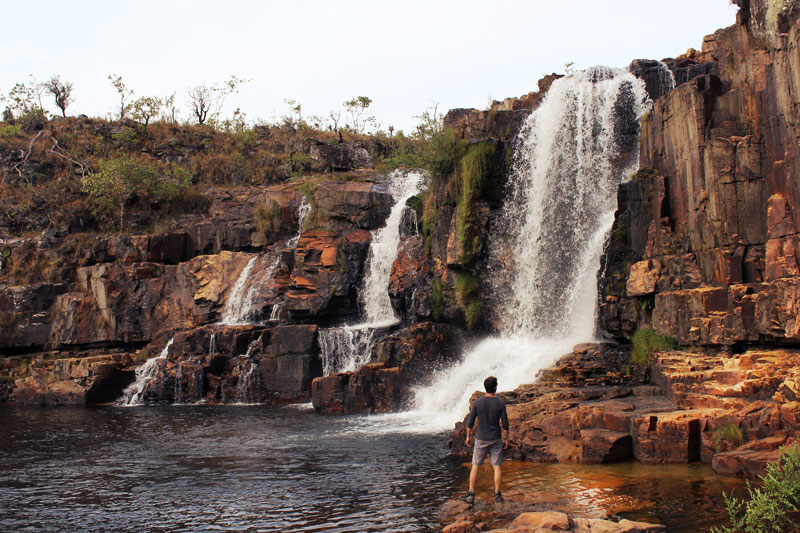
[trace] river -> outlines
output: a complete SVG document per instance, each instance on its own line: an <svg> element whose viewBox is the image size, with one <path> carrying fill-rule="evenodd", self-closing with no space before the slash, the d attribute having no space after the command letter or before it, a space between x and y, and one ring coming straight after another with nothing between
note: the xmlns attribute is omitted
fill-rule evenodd
<svg viewBox="0 0 800 533"><path fill-rule="evenodd" d="M465 490L468 470L460 459L449 456L442 433L415 433L406 419L399 415L320 417L307 405L287 407L241 406L207 406L70 408L0 407L0 531L334 531L437 531L437 512L443 502ZM739 481L716 477L706 465L647 467L631 462L607 466L549 465L509 462L506 467L505 490L531 492L544 501L551 500L582 516L604 516L608 514L668 523L671 531L694 531L718 522L723 513L721 491L742 487ZM480 490L489 491L489 468L481 477Z"/></svg>

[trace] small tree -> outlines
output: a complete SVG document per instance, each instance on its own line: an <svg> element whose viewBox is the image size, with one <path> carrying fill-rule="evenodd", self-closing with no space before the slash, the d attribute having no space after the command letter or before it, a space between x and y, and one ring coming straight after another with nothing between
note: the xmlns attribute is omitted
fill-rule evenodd
<svg viewBox="0 0 800 533"><path fill-rule="evenodd" d="M199 84L188 89L187 102L199 125L203 124L208 120L216 122L226 99L229 95L238 92L238 87L249 80L242 79L232 75L227 81L220 85L215 84L210 86L203 84Z"/></svg>
<svg viewBox="0 0 800 533"><path fill-rule="evenodd" d="M374 116L365 116L365 114L372 101L371 99L365 96L359 96L343 103L346 110L350 116L352 129L356 133L363 133L366 125L377 122Z"/></svg>
<svg viewBox="0 0 800 533"><path fill-rule="evenodd" d="M158 115L163 104L162 100L156 97L141 97L133 102L132 107L134 119L142 123L144 127L143 135L146 135L147 126L152 118Z"/></svg>
<svg viewBox="0 0 800 533"><path fill-rule="evenodd" d="M121 76L110 74L107 77L113 87L117 90L120 99L119 114L119 120L123 120L131 108L130 100L135 92L131 89L129 89L123 81Z"/></svg>
<svg viewBox="0 0 800 533"><path fill-rule="evenodd" d="M8 105L7 109L8 113L3 117L7 120L15 117L19 118L24 117L44 117L45 113L42 103L42 95L44 88L42 84L37 82L35 78L31 75L28 83L16 83L9 93L5 100Z"/></svg>
<svg viewBox="0 0 800 533"><path fill-rule="evenodd" d="M57 74L44 84L44 88L54 97L55 104L61 111L63 117L66 117L66 108L73 102L73 98L71 96L73 85L71 82L61 82L60 78Z"/></svg>
<svg viewBox="0 0 800 533"><path fill-rule="evenodd" d="M119 229L122 230L124 226L125 207L127 203L136 192L145 193L151 190L156 182L156 170L152 165L138 161L128 155L124 155L113 159L101 160L98 171L87 175L83 178L83 190L88 194L98 210L108 212L119 209Z"/></svg>

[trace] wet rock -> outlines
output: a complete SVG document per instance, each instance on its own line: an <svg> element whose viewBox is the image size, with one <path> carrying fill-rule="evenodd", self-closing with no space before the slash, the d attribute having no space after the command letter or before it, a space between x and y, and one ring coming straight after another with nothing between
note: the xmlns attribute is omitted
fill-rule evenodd
<svg viewBox="0 0 800 533"><path fill-rule="evenodd" d="M457 355L457 338L451 328L430 322L424 322L401 330L377 342L374 351L379 362L366 365L354 372L338 373L315 379L312 384L312 402L316 410L322 414L381 413L396 411L405 407L412 388L430 377L430 370L452 361Z"/></svg>
<svg viewBox="0 0 800 533"><path fill-rule="evenodd" d="M371 239L370 233L365 230L350 230L340 234L330 231L317 230L303 232L298 242L293 255L294 267L291 276L291 285L286 293L286 307L292 317L297 318L313 315L350 315L357 314L357 288L362 277L364 263Z"/></svg>

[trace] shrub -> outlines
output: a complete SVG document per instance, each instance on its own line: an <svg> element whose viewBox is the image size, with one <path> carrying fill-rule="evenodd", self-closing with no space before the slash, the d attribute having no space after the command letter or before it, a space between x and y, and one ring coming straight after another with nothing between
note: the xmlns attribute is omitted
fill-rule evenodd
<svg viewBox="0 0 800 533"><path fill-rule="evenodd" d="M725 442L730 443L735 448L739 446L743 443L743 435L742 431L738 425L733 423L729 423L722 426L715 431L712 437L712 441L716 452L722 451Z"/></svg>
<svg viewBox="0 0 800 533"><path fill-rule="evenodd" d="M730 521L731 527L712 528L712 533L723 533L744 532L748 533L765 532L797 531L800 524L795 513L800 509L800 455L797 448L782 448L779 461L767 465L766 474L758 478L764 483L760 489L747 484L747 501L723 494Z"/></svg>
<svg viewBox="0 0 800 533"><path fill-rule="evenodd" d="M653 352L666 350L675 348L677 344L673 338L659 335L648 328L644 328L639 330L633 335L632 340L633 347L631 355L631 362L639 365L649 364L650 356Z"/></svg>

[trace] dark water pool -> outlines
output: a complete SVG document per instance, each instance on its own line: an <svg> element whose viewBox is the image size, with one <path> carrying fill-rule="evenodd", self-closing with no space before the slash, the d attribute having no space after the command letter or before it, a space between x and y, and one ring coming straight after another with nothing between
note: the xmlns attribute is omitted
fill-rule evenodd
<svg viewBox="0 0 800 533"><path fill-rule="evenodd" d="M117 408L31 408L1 406L0 421L0 531L436 531L436 515L441 503L466 488L467 468L448 454L441 434L415 434L407 429L409 420L391 417L320 417L307 407L217 407L205 406ZM542 495L582 516L616 515L669 523L671 531L697 531L722 517L721 491L741 484L718 478L706 467L646 467L632 463L610 466L542 465L507 463L506 490ZM489 470L481 478L481 487L488 492Z"/></svg>

